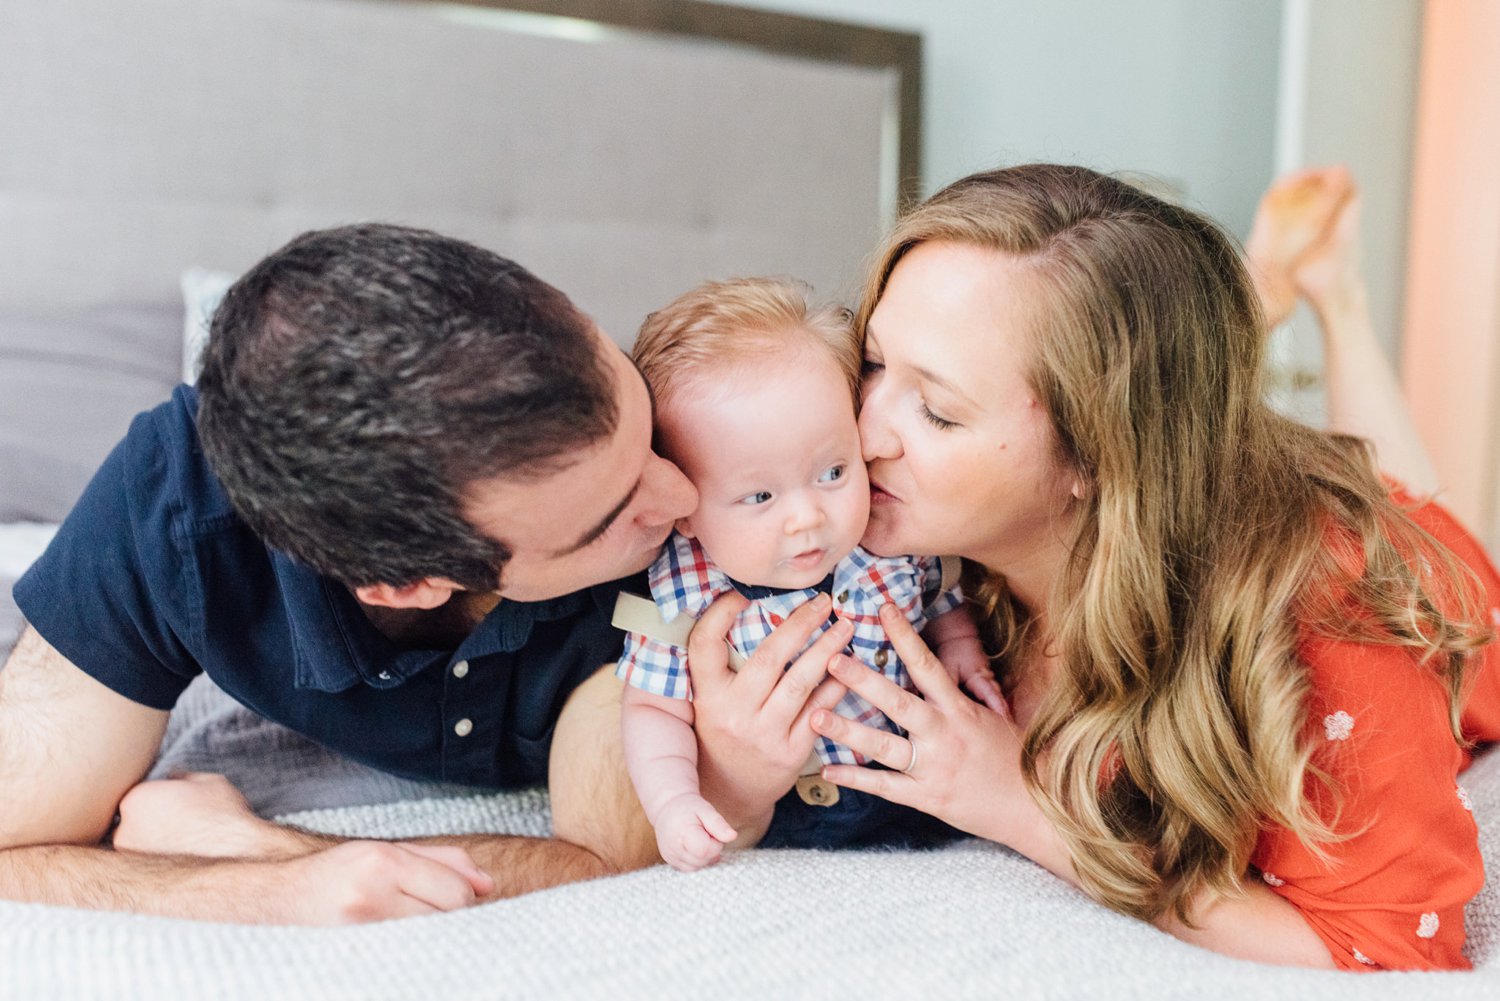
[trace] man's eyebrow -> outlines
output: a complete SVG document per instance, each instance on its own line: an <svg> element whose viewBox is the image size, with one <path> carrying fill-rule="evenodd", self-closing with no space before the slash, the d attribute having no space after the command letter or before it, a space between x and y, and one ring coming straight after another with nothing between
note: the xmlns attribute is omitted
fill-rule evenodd
<svg viewBox="0 0 1500 1001"><path fill-rule="evenodd" d="M587 531L572 544L549 554L551 558L563 557L579 551L603 536L629 506L640 488L639 479L623 499L616 505L594 526Z"/></svg>

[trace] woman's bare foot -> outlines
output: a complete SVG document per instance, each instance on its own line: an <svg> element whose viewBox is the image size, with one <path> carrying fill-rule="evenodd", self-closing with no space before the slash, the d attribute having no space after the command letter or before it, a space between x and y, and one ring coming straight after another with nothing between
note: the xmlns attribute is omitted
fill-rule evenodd
<svg viewBox="0 0 1500 1001"><path fill-rule="evenodd" d="M1296 274L1304 256L1312 249L1325 243L1342 209L1355 195L1353 179L1346 167L1336 166L1296 171L1277 179L1261 199L1250 234L1245 245L1248 266L1260 297L1268 328L1274 328L1289 316L1295 304L1299 289Z"/></svg>

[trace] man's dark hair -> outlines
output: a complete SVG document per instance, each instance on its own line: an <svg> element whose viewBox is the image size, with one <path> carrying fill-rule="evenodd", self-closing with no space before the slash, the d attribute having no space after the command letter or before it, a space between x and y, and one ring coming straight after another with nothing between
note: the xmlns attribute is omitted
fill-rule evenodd
<svg viewBox="0 0 1500 1001"><path fill-rule="evenodd" d="M612 435L618 417L612 378L590 321L561 293L510 260L461 241L405 226L366 224L306 233L260 262L231 287L213 319L201 376L198 424L205 455L241 517L267 543L346 585L409 584L426 577L445 577L473 590L494 590L510 553L502 540L483 537L463 516L463 494L474 482L497 477L534 478L567 466L577 451Z"/></svg>

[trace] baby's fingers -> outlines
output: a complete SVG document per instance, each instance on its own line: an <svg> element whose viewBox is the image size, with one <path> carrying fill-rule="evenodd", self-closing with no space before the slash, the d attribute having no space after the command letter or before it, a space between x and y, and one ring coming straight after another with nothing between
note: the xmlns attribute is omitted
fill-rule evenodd
<svg viewBox="0 0 1500 1001"><path fill-rule="evenodd" d="M718 811L710 806L706 806L699 814L699 821L704 831L720 844L728 844L733 842L738 836L737 832L722 816Z"/></svg>
<svg viewBox="0 0 1500 1001"><path fill-rule="evenodd" d="M985 674L973 677L966 682L965 686L972 695L985 706L1004 718L1011 718L1010 708L1001 688L993 676Z"/></svg>

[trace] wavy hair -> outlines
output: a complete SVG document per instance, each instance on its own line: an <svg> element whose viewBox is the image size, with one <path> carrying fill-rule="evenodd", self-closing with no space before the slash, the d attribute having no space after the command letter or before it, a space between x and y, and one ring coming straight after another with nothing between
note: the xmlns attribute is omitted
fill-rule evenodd
<svg viewBox="0 0 1500 1001"><path fill-rule="evenodd" d="M1398 508L1362 440L1316 431L1275 413L1263 401L1264 326L1256 297L1233 243L1206 218L1079 166L1029 165L971 175L943 189L902 217L878 255L855 324L861 334L897 262L919 242L950 241L998 250L1022 264L1030 297L1028 381L1051 419L1060 457L1089 487L1074 509L1070 559L1048 604L1048 636L1039 638L1006 588L1003 568L988 568L982 590L1004 666L1017 651L1044 641L1061 669L1024 736L1023 769L1033 794L1067 841L1083 889L1117 910L1150 919L1172 908L1184 921L1199 894L1228 895L1240 890L1259 833L1268 825L1284 826L1315 850L1341 838L1336 790L1316 759L1308 712L1310 681L1298 645L1315 633L1405 647L1446 685L1455 740L1468 654L1490 638L1475 612L1473 573Z"/></svg>

